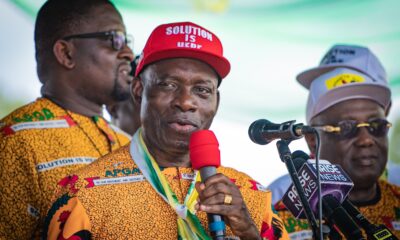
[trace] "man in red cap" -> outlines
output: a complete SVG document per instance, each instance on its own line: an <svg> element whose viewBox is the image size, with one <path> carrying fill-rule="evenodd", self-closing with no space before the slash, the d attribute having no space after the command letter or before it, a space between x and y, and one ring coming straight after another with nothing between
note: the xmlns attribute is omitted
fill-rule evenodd
<svg viewBox="0 0 400 240"><path fill-rule="evenodd" d="M209 128L217 111L219 103L218 87L223 79L230 72L230 64L223 54L222 44L216 35L201 26L188 22L181 22L161 25L154 30L147 41L136 70L136 75L139 79L132 87L133 101L141 105L141 127L135 134L130 144L100 159L86 168L60 181L59 197L49 211L46 222L45 239L68 239L74 236L97 239L210 239L208 226L207 213L222 215L227 226L225 237L247 239L287 239L287 234L281 221L271 210L271 193L263 188L248 176L231 168L218 167L218 174L208 178L205 183L200 183L200 176L191 166L189 154L189 140L193 132Z"/></svg>

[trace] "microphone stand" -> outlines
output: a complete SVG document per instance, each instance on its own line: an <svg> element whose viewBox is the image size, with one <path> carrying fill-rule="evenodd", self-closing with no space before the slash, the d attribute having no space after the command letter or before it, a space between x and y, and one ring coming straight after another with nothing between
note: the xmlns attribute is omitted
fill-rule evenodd
<svg viewBox="0 0 400 240"><path fill-rule="evenodd" d="M322 240L320 235L318 233L318 226L314 215L308 202L303 189L299 180L299 178L292 159L291 152L288 146L291 140L279 140L277 143L277 148L281 159L285 164L287 168L289 174L293 182L295 188L298 194L306 216L309 223L311 227L313 235L317 240Z"/></svg>

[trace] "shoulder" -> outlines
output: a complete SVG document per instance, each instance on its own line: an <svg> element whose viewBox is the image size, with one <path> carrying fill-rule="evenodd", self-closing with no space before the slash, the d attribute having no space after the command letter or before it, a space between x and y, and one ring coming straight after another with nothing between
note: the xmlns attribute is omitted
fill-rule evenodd
<svg viewBox="0 0 400 240"><path fill-rule="evenodd" d="M269 186L270 189L275 188L286 188L285 191L289 186L291 182L292 182L290 177L289 174L285 174L281 176L273 181Z"/></svg>
<svg viewBox="0 0 400 240"><path fill-rule="evenodd" d="M218 168L218 172L219 172L230 178L232 182L233 182L239 187L243 187L244 189L248 189L265 192L270 192L267 188L255 180L245 173L239 171L233 168L227 167L222 167L222 166Z"/></svg>
<svg viewBox="0 0 400 240"><path fill-rule="evenodd" d="M385 180L379 180L379 182L378 183L381 190L382 195L387 195L392 196L400 201L400 187L394 184L392 184L388 182Z"/></svg>
<svg viewBox="0 0 400 240"><path fill-rule="evenodd" d="M40 98L32 102L22 106L16 109L10 113L2 119L0 121L3 125L7 125L24 122L38 121L42 121L51 119L57 116L54 110L55 105L49 99Z"/></svg>
<svg viewBox="0 0 400 240"><path fill-rule="evenodd" d="M244 173L239 171L233 168L229 167L224 167L222 166L218 168L218 172L222 173L227 176L233 176L237 178L251 179L250 178L246 173Z"/></svg>
<svg viewBox="0 0 400 240"><path fill-rule="evenodd" d="M41 129L49 127L50 128L66 127L70 125L67 119L64 118L66 113L65 110L55 104L49 100L44 98L40 98L35 101L25 105L15 110L2 119L0 121L0 136L8 136L13 135L17 132L24 130L33 129Z"/></svg>
<svg viewBox="0 0 400 240"><path fill-rule="evenodd" d="M130 155L129 150L129 144L122 147L99 158L95 161L87 166L84 167L78 170L75 174L79 176L89 176L94 175L107 177L111 176L106 172L109 171L115 172L114 170L122 169L128 167L130 168L136 166Z"/></svg>
<svg viewBox="0 0 400 240"><path fill-rule="evenodd" d="M121 138L127 139L128 142L132 137L131 135L121 129L115 125L111 123L109 123L109 126L115 131L117 135Z"/></svg>
<svg viewBox="0 0 400 240"><path fill-rule="evenodd" d="M37 100L36 101L26 104L14 110L7 115L2 119L0 121L2 125L7 124L11 124L19 121L20 119L22 122L23 118L23 115L31 110L36 110ZM18 120L17 117L17 116L21 116L20 117Z"/></svg>

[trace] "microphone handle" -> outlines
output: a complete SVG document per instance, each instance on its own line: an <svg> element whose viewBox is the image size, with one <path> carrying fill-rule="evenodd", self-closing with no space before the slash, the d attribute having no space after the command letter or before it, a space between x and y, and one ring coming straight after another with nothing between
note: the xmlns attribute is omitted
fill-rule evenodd
<svg viewBox="0 0 400 240"><path fill-rule="evenodd" d="M376 225L369 222L367 218L365 218L359 210L347 199L345 199L342 204L342 205L349 214L355 221L356 223L364 229L367 234L368 238L368 240L398 240L398 238L384 225Z"/></svg>
<svg viewBox="0 0 400 240"><path fill-rule="evenodd" d="M207 213L209 230L210 232L210 236L215 240L221 240L225 239L225 224L221 215L217 214L215 214ZM210 177L216 174L216 167L212 166L201 167L200 172L201 178L203 183Z"/></svg>
<svg viewBox="0 0 400 240"><path fill-rule="evenodd" d="M327 195L322 198L322 203L324 214L328 220L333 222L340 230L344 234L347 239L361 240L365 240L360 230L356 224L346 211L340 204L340 203L336 198L331 195Z"/></svg>
<svg viewBox="0 0 400 240"><path fill-rule="evenodd" d="M358 225L368 232L368 231L374 227L359 211L348 199L345 199L342 204L342 205Z"/></svg>

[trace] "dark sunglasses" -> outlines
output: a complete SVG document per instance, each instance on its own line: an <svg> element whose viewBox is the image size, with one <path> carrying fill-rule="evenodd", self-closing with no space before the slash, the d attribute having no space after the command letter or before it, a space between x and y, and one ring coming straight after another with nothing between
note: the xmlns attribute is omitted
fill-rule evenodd
<svg viewBox="0 0 400 240"><path fill-rule="evenodd" d="M372 119L368 121L359 123L355 120L345 120L338 122L336 126L329 125L319 126L313 126L315 129L319 129L325 132L334 133L343 139L355 137L358 133L359 128L366 127L368 131L372 136L379 137L385 136L388 132L389 128L393 125L385 119Z"/></svg>
<svg viewBox="0 0 400 240"><path fill-rule="evenodd" d="M117 51L123 49L126 45L131 48L130 44L132 43L132 36L126 34L122 31L105 31L107 32L86 33L67 36L62 38L64 40L69 40L75 38L101 38L110 39L112 44L112 48Z"/></svg>

